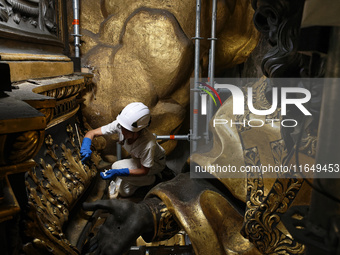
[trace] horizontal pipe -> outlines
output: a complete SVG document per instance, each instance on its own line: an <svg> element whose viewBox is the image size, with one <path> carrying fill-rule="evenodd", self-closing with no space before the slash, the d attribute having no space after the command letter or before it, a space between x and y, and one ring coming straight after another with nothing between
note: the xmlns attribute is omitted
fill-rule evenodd
<svg viewBox="0 0 340 255"><path fill-rule="evenodd" d="M154 135L157 140L185 140L190 141L190 135L165 135L157 136L155 133ZM117 161L122 159L122 147L118 141L116 144Z"/></svg>
<svg viewBox="0 0 340 255"><path fill-rule="evenodd" d="M190 135L159 135L161 136L155 135L157 140L186 140L190 141Z"/></svg>

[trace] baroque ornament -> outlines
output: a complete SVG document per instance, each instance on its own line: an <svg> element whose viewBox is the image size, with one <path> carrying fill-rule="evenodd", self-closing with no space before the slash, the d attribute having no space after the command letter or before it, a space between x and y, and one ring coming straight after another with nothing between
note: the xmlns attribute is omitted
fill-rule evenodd
<svg viewBox="0 0 340 255"><path fill-rule="evenodd" d="M76 145L76 136L73 127L69 123L65 131L67 135L66 143L55 144L52 134L47 135L45 139L45 157L39 159L39 163L28 175L26 182L29 198L29 208L28 213L30 220L26 222L26 235L32 237L33 241L25 245L25 252L31 254L37 251L44 251L48 254L78 254L77 249L71 245L63 232L63 224L67 222L70 210L90 184L97 172L96 165L92 164L90 167L81 163L79 150L79 146ZM54 162L52 164L46 163L46 161Z"/></svg>

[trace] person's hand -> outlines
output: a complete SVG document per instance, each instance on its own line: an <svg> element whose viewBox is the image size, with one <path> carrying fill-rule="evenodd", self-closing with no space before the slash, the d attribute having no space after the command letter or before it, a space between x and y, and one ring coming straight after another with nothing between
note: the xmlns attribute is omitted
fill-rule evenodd
<svg viewBox="0 0 340 255"><path fill-rule="evenodd" d="M91 146L92 140L89 138L88 137L84 137L80 151L80 153L82 157L81 161L83 164L89 159L90 159L92 152L90 148Z"/></svg>
<svg viewBox="0 0 340 255"><path fill-rule="evenodd" d="M91 203L83 203L83 208L88 211L93 211L99 209L107 210L110 214L98 231L98 234L93 237L89 242L87 250L96 254L100 254L121 255L131 247L138 237L144 233L153 232L154 230L153 216L148 206L142 203L136 203L126 200L99 200Z"/></svg>
<svg viewBox="0 0 340 255"><path fill-rule="evenodd" d="M120 169L116 169L104 170L106 171L99 173L103 180L112 179L117 176L128 176L129 174L129 169L127 168L124 168Z"/></svg>

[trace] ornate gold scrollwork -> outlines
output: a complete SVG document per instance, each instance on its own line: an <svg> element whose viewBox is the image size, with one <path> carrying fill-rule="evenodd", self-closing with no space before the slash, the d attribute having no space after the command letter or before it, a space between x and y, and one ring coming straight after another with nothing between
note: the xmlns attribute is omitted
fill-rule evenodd
<svg viewBox="0 0 340 255"><path fill-rule="evenodd" d="M296 196L301 187L303 180L301 179L277 179L272 188L268 196L265 199L261 190L262 182L258 179L248 179L248 191L250 191L250 198L247 204L247 211L245 215L245 223L241 233L255 244L258 249L264 254L302 254L304 251L304 246L283 233L277 228L281 220L281 214L285 213Z"/></svg>
<svg viewBox="0 0 340 255"><path fill-rule="evenodd" d="M159 200L154 198L148 200L144 200L144 203L146 203L150 209L153 215L154 221L154 229L155 229L152 237L147 235L143 236L143 238L145 238L149 241L150 241L154 242L171 238L173 236L181 230L179 226L174 219L174 217L164 203L165 202L159 202Z"/></svg>
<svg viewBox="0 0 340 255"><path fill-rule="evenodd" d="M0 165L9 164L16 164L21 163L25 161L34 157L40 148L43 142L44 130L35 130L31 131L9 134L3 135L0 136L0 144L5 154L1 154Z"/></svg>
<svg viewBox="0 0 340 255"><path fill-rule="evenodd" d="M284 161L288 152L284 142L281 138L280 140L274 141L270 143L271 149L275 164L282 164Z"/></svg>
<svg viewBox="0 0 340 255"><path fill-rule="evenodd" d="M84 74L84 78L85 86L88 86L92 84L92 82L93 74Z"/></svg>
<svg viewBox="0 0 340 255"><path fill-rule="evenodd" d="M79 102L77 101L77 97L82 90L83 90L85 86L85 82L90 83L92 79L93 75L89 74L84 74L84 76L77 75L57 77L57 78L42 80L32 80L21 85L24 89L25 86L31 89L33 93L54 98L56 101L51 108L51 103L46 100L46 103L42 103L38 105L33 106L46 116L47 123L49 128L58 124L69 118L74 115L78 111L79 107ZM32 83L36 85L32 86Z"/></svg>
<svg viewBox="0 0 340 255"><path fill-rule="evenodd" d="M83 79L82 79L72 84L68 84L71 83L66 81L66 82L54 84L53 86L42 86L36 89L33 89L33 92L47 96L55 98L59 100L78 94L80 91L84 89L85 84Z"/></svg>
<svg viewBox="0 0 340 255"><path fill-rule="evenodd" d="M88 166L83 164L80 160L79 147L75 144L76 139L73 127L69 124L66 128L67 136L66 143L55 144L52 134L47 135L45 139L45 157L39 159L39 163L29 174L27 178L26 184L29 196L29 210L28 214L31 220L26 222L26 234L34 238L34 242L28 243L25 247L25 251L30 254L37 250L41 251L48 251L49 254L78 254L77 249L70 244L63 232L63 225L68 219L70 209L80 197L84 190L89 186L92 179L97 173L95 165ZM54 163L46 163L48 161Z"/></svg>
<svg viewBox="0 0 340 255"><path fill-rule="evenodd" d="M36 109L38 110L45 115L46 119L46 122L47 124L51 122L51 121L54 117L54 108L42 108L40 109Z"/></svg>
<svg viewBox="0 0 340 255"><path fill-rule="evenodd" d="M316 156L317 138L316 136L312 136L312 135L308 133L307 136L307 137L302 138L301 143L301 147L300 145L299 151L300 151L306 154L311 157L315 157Z"/></svg>
<svg viewBox="0 0 340 255"><path fill-rule="evenodd" d="M290 178L278 178L269 180L265 180L261 172L252 172L247 174L247 194L246 211L244 217L244 224L241 232L243 236L251 241L262 254L301 254L304 250L304 246L298 243L290 236L281 223L281 215L286 212L300 190L303 180ZM277 129L276 134L272 131L272 141L269 140L249 143L250 136L246 136L246 132L252 132L252 128L246 129L238 130L242 139L247 139L244 144L250 144L255 147L244 148L244 157L246 166L257 166L269 164L278 166L283 165L287 157L288 152L285 143L280 134L279 129ZM268 109L270 106L265 96L265 92L268 85L265 79L261 79L261 81L253 86L253 98L257 99L254 103L257 109ZM277 126L278 120L280 120L280 112L279 109L266 118L276 119L273 125ZM261 154L261 150L267 150L265 154ZM271 157L261 157L261 155L271 155ZM270 186L270 191L266 185L271 182ZM246 108L245 116L250 111Z"/></svg>
<svg viewBox="0 0 340 255"><path fill-rule="evenodd" d="M12 146L12 150L10 150L11 152L9 156L9 160L16 163L18 162L22 162L35 156L35 155L38 151L40 148L43 139L42 138L45 132L41 131L29 131L23 133L16 136Z"/></svg>
<svg viewBox="0 0 340 255"><path fill-rule="evenodd" d="M64 99L64 100L57 101L57 104L54 110L54 117L56 118L65 114L76 108L78 105L76 100L76 96L72 96L72 97Z"/></svg>

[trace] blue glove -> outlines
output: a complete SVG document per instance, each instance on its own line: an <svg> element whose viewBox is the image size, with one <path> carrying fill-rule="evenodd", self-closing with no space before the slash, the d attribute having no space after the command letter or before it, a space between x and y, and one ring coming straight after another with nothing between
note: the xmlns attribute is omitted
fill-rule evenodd
<svg viewBox="0 0 340 255"><path fill-rule="evenodd" d="M128 176L129 174L129 169L127 168L124 168L120 169L113 169L107 170L104 172L100 172L100 174L102 178L102 179L106 180L108 179L112 179L117 176Z"/></svg>
<svg viewBox="0 0 340 255"><path fill-rule="evenodd" d="M90 150L91 144L92 142L90 138L86 137L83 140L82 145L80 151L80 153L82 157L81 162L84 163L89 159L90 159L90 157L92 153L91 148Z"/></svg>

